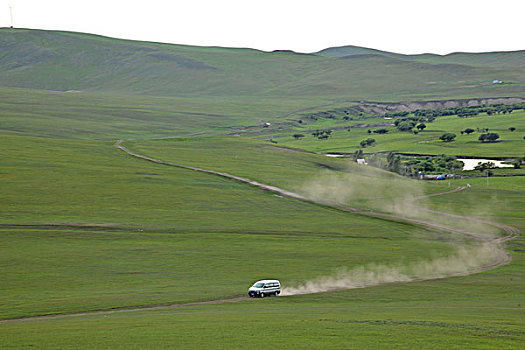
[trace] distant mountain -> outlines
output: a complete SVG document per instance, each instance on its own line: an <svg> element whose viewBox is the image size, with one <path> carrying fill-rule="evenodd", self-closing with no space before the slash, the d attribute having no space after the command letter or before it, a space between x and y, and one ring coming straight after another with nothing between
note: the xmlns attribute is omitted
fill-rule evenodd
<svg viewBox="0 0 525 350"><path fill-rule="evenodd" d="M333 47L325 49L315 53L314 54L325 57L331 57L335 58L348 56L361 55L379 55L400 58L408 58L409 56L404 55L391 52L384 51L368 48L356 46L349 45L347 46Z"/></svg>
<svg viewBox="0 0 525 350"><path fill-rule="evenodd" d="M339 58L347 56L365 55L378 55L403 59L432 63L455 63L471 65L494 66L500 65L507 66L521 66L525 65L525 50L505 52L494 52L472 53L457 52L445 55L429 54L407 55L356 46L350 46L331 47L315 53L314 54L325 57Z"/></svg>
<svg viewBox="0 0 525 350"><path fill-rule="evenodd" d="M525 51L494 53L410 56L353 46L326 49L314 54L299 54L289 51L263 52L259 50L179 45L123 40L81 33L0 28L0 86L63 91L81 91L123 95L187 96L242 97L283 97L331 99L371 99L392 100L421 98L493 96L525 96ZM495 79L513 84L490 84Z"/></svg>

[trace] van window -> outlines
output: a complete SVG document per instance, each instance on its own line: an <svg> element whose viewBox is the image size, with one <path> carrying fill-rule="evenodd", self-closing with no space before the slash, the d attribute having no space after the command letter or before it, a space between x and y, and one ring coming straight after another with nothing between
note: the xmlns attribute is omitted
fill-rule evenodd
<svg viewBox="0 0 525 350"><path fill-rule="evenodd" d="M254 287L258 288L262 288L264 285L264 283L257 283L253 285L255 286Z"/></svg>

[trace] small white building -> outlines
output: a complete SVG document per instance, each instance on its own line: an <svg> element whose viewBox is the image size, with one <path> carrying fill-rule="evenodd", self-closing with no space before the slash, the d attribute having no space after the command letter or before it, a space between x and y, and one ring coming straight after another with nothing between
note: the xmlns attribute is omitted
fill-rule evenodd
<svg viewBox="0 0 525 350"><path fill-rule="evenodd" d="M264 122L264 127L270 127L271 125L271 123L267 122L265 124Z"/></svg>
<svg viewBox="0 0 525 350"><path fill-rule="evenodd" d="M357 163L361 165L367 165L367 161L366 163L365 159L357 159Z"/></svg>
<svg viewBox="0 0 525 350"><path fill-rule="evenodd" d="M503 84L503 81L499 80L494 80L493 79L492 84Z"/></svg>

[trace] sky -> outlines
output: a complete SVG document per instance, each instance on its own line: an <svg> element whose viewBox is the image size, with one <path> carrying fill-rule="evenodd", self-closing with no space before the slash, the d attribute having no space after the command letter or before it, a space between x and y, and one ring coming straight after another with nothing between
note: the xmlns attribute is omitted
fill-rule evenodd
<svg viewBox="0 0 525 350"><path fill-rule="evenodd" d="M428 53L507 51L525 49L525 29L523 25L525 9L525 0L389 0L338 0L309 1L283 0L214 0L150 0L146 1L94 0L0 0L0 27L11 26L10 7L12 11L14 28L25 28L61 30L98 34L118 38L204 46L247 47L268 51L284 49L300 52L315 52L328 47L354 45L407 54Z"/></svg>

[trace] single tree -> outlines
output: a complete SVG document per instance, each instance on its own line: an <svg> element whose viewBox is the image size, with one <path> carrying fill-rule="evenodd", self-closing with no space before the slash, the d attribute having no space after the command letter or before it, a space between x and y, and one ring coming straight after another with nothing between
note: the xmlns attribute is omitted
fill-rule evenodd
<svg viewBox="0 0 525 350"><path fill-rule="evenodd" d="M513 132L517 129L514 127L509 127L509 129L512 133Z"/></svg>
<svg viewBox="0 0 525 350"><path fill-rule="evenodd" d="M484 143L485 142L495 142L499 137L500 136L496 133L488 133L484 134L481 134L478 139L480 141Z"/></svg>
<svg viewBox="0 0 525 350"><path fill-rule="evenodd" d="M401 121L396 125L399 130L402 131L411 131L415 125L416 123L416 122L409 120L405 120Z"/></svg>
<svg viewBox="0 0 525 350"><path fill-rule="evenodd" d="M442 140L444 142L449 142L453 141L456 137L456 134L452 133L445 133L440 136L440 140Z"/></svg>
<svg viewBox="0 0 525 350"><path fill-rule="evenodd" d="M375 139L371 138L367 138L369 139L363 140L360 142L360 146L363 148L371 145L374 143L375 143Z"/></svg>
<svg viewBox="0 0 525 350"><path fill-rule="evenodd" d="M306 135L302 134L294 134L293 137L297 140L304 137Z"/></svg>
<svg viewBox="0 0 525 350"><path fill-rule="evenodd" d="M363 151L360 149L359 149L355 151L354 156L354 160L361 159L363 158Z"/></svg>
<svg viewBox="0 0 525 350"><path fill-rule="evenodd" d="M423 123L421 123L417 125L416 128L421 131L423 131L426 127L427 126Z"/></svg>
<svg viewBox="0 0 525 350"><path fill-rule="evenodd" d="M474 132L475 130L471 128L467 128L463 131L468 135Z"/></svg>

